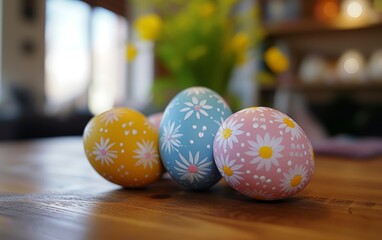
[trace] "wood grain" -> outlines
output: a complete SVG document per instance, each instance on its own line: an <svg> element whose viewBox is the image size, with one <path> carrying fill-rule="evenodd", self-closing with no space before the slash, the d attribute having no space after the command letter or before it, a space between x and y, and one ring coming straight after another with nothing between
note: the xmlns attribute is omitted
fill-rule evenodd
<svg viewBox="0 0 382 240"><path fill-rule="evenodd" d="M198 192L184 190L169 180L164 179L144 189L132 190L123 189L104 180L95 173L83 154L81 139L71 137L8 143L0 143L0 239L155 239L338 239L382 239L382 158L363 160L342 159L317 156L315 174L311 183L302 193L288 200L271 202L254 201L232 190L222 181L208 191Z"/></svg>

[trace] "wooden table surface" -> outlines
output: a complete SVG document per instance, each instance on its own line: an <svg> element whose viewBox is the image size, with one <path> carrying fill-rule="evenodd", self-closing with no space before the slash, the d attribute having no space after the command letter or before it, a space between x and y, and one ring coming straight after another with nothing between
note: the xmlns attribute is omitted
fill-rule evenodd
<svg viewBox="0 0 382 240"><path fill-rule="evenodd" d="M123 189L108 182L96 174L84 156L81 139L74 137L66 137L20 142L0 143L0 239L127 239L364 239L382 239L382 158L363 160L342 159L316 156L316 170L311 183L304 191L289 200L270 202L264 202L252 200L233 191L222 181L208 191L198 192L184 190L169 180L164 179L144 189L136 190Z"/></svg>

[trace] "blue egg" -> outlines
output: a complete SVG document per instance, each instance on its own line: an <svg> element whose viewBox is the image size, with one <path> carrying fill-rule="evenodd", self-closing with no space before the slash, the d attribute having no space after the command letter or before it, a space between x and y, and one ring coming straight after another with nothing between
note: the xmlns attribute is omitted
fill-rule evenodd
<svg viewBox="0 0 382 240"><path fill-rule="evenodd" d="M214 138L222 122L232 114L231 110L222 97L215 92L205 87L191 87L177 94L171 101L166 108L159 129L159 150L163 164L175 182L189 189L205 189L217 183L222 178L214 162L213 153L213 146Z"/></svg>

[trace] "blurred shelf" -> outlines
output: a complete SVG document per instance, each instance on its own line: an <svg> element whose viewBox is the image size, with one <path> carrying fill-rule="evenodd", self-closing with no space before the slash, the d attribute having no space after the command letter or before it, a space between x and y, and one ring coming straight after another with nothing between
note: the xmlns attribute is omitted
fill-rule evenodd
<svg viewBox="0 0 382 240"><path fill-rule="evenodd" d="M291 65L288 73L275 76L275 82L278 84L260 84L260 102L264 99L274 104L281 104L274 99L279 99L287 93L300 95L310 103L314 103L323 106L329 102L334 101L343 97L351 99L358 103L373 105L375 102L382 103L382 76L372 81L369 79L361 83L350 81L341 81L337 78L329 82L319 78L317 82L307 83L301 80L298 76L301 65L308 55L318 55L327 61L330 68L335 67L339 58L348 50L353 49L360 52L368 61L372 54L382 47L382 13L375 12L371 11L359 18L354 19L348 18L341 14L332 20L324 21L316 20L313 13L316 1L310 1L298 0L300 11L298 15L293 15L294 19L279 21L271 21L271 15L267 13L267 8L272 1L261 0L263 12L263 28L266 46L276 46L282 48L288 54Z"/></svg>
<svg viewBox="0 0 382 240"><path fill-rule="evenodd" d="M272 92L278 89L286 89L294 91L311 92L319 92L330 91L341 92L339 91L346 92L344 91L351 92L362 92L360 91L374 92L378 91L381 92L381 98L382 96L382 81L380 82L356 83L342 83L340 82L331 84L319 83L313 83L309 84L305 83L300 83L285 85L261 85L259 89L263 92Z"/></svg>
<svg viewBox="0 0 382 240"><path fill-rule="evenodd" d="M300 19L288 21L277 23L264 23L264 28L265 32L268 37L280 37L292 35L299 35L304 34L325 32L348 31L358 30L375 29L382 28L382 16L379 14L372 19L361 21L350 21L342 18L338 18L334 20L326 22L320 22L313 19Z"/></svg>
<svg viewBox="0 0 382 240"><path fill-rule="evenodd" d="M372 82L367 83L334 83L334 84L316 83L308 84L304 83L300 83L293 86L292 89L299 91L310 92L322 92L326 91L345 92L372 92L381 91L382 93L382 82Z"/></svg>
<svg viewBox="0 0 382 240"><path fill-rule="evenodd" d="M264 85L260 84L260 90L263 92L272 92L276 90L278 86L273 84L271 85Z"/></svg>

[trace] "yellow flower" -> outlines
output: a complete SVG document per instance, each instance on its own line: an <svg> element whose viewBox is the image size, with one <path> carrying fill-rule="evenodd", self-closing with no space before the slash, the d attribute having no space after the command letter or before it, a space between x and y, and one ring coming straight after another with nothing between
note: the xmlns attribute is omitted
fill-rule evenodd
<svg viewBox="0 0 382 240"><path fill-rule="evenodd" d="M140 38L144 40L149 40L154 41L152 40L157 40L160 34L162 27L163 24L161 19L158 15L154 14L149 14L140 17L135 21L134 26Z"/></svg>
<svg viewBox="0 0 382 240"><path fill-rule="evenodd" d="M207 2L203 4L200 7L200 12L201 16L205 17L209 17L210 16L214 13L216 8L215 4L214 4L210 2Z"/></svg>
<svg viewBox="0 0 382 240"><path fill-rule="evenodd" d="M236 59L236 64L240 66L241 65L245 64L246 63L248 59L247 60L247 56L245 52L244 52L237 54Z"/></svg>
<svg viewBox="0 0 382 240"><path fill-rule="evenodd" d="M240 32L234 35L232 42L232 46L235 52L239 54L243 53L244 52L249 48L250 44L250 40L247 34L242 32Z"/></svg>
<svg viewBox="0 0 382 240"><path fill-rule="evenodd" d="M199 59L199 58L204 56L208 52L208 48L207 47L203 45L198 45L200 46L197 46L191 49L190 50L188 53L188 57L190 60L194 60Z"/></svg>
<svg viewBox="0 0 382 240"><path fill-rule="evenodd" d="M267 65L273 72L277 73L281 73L285 71L289 68L289 61L287 57L277 48L276 47L272 47L268 49L267 49L265 53L265 61Z"/></svg>
<svg viewBox="0 0 382 240"><path fill-rule="evenodd" d="M128 62L132 62L135 58L138 52L137 48L131 43L130 42L127 46L126 51L126 57Z"/></svg>

